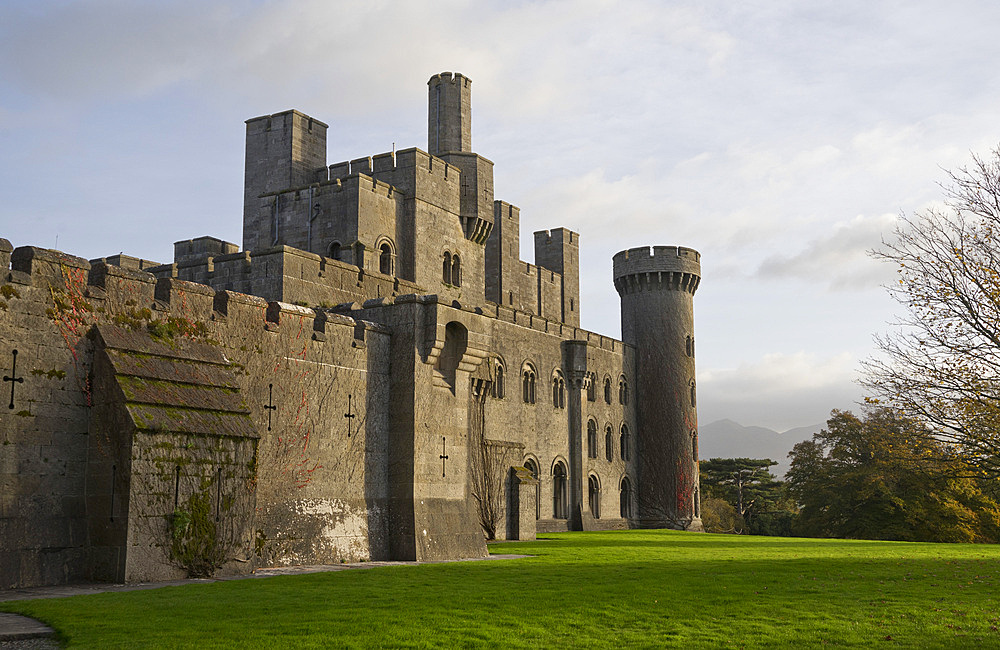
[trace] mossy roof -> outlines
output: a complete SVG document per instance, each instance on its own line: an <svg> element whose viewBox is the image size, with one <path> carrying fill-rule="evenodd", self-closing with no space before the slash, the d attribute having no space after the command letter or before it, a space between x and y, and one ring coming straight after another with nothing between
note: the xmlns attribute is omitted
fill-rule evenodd
<svg viewBox="0 0 1000 650"><path fill-rule="evenodd" d="M168 343L153 338L144 330L133 330L111 325L99 325L95 337L109 361L128 413L137 429L208 435L260 438L229 363L216 347L180 336Z"/></svg>

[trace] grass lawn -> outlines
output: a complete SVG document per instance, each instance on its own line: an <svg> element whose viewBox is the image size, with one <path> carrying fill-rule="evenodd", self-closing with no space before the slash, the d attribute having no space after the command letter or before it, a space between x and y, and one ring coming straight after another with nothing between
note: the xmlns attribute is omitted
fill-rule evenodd
<svg viewBox="0 0 1000 650"><path fill-rule="evenodd" d="M382 568L203 584L58 599L0 603L0 609L37 617L56 628L70 647L262 647L475 646L764 647L805 646L1000 647L1000 546L933 544L729 536L660 531L552 534L542 541L491 545L493 553L527 553L538 557L494 562L471 562Z"/></svg>

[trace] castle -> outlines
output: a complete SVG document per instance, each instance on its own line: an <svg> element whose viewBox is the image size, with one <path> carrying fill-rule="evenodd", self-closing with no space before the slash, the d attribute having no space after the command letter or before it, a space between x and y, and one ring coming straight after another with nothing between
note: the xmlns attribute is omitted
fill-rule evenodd
<svg viewBox="0 0 1000 650"><path fill-rule="evenodd" d="M519 259L519 208L494 198L493 163L471 149L471 80L460 74L442 73L429 80L428 151L413 148L327 165L326 124L294 110L247 120L243 247L208 236L175 243L173 264L163 264L121 255L89 261L60 252L0 241L0 395L0 588L92 580L127 582L249 572L259 566L390 559L427 560L485 556L485 538L532 539L537 532L643 527L700 529L692 299L700 280L699 253L683 247L639 247L614 255L614 283L621 297L622 341L579 328L579 234L563 228L535 233L534 265Z"/></svg>

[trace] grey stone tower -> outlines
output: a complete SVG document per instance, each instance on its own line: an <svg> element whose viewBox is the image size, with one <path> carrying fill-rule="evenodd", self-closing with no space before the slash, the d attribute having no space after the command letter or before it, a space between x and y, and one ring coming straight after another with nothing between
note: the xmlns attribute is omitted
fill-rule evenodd
<svg viewBox="0 0 1000 650"><path fill-rule="evenodd" d="M281 112L246 120L247 133L246 137L243 239L243 250L257 250L284 242L277 219L260 212L258 198L263 193L280 191L309 184L321 179L318 174L326 168L326 138L328 125L295 110Z"/></svg>
<svg viewBox="0 0 1000 650"><path fill-rule="evenodd" d="M620 252L613 257L614 284L621 297L622 339L636 348L635 391L638 447L637 520L641 527L662 527L702 530L697 457L697 427L694 340L693 296L700 283L700 254L690 248L658 246L635 248Z"/></svg>
<svg viewBox="0 0 1000 650"><path fill-rule="evenodd" d="M428 82L429 92L428 119L428 152L434 155L456 152L471 152L471 79L459 73L444 72L433 76Z"/></svg>
<svg viewBox="0 0 1000 650"><path fill-rule="evenodd" d="M471 79L458 72L442 72L431 77L428 82L428 152L459 168L461 176L460 216L464 232L468 239L482 245L486 243L494 224L494 201L493 162L473 152L471 141Z"/></svg>

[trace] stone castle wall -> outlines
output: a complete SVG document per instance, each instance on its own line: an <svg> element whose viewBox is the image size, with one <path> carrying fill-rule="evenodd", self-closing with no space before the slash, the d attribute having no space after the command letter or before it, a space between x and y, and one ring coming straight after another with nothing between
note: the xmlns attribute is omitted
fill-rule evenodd
<svg viewBox="0 0 1000 650"><path fill-rule="evenodd" d="M200 339L213 341L229 363L260 439L254 492L258 511L254 525L254 561L266 563L310 563L387 557L388 349L389 333L375 324L227 291L99 263L29 246L12 251L6 239L0 242L0 291L0 341L4 341L4 374L21 380L2 384L4 389L13 388L13 408L0 409L0 483L0 573L4 587L69 582L93 577L88 528L88 490L110 496L110 486L88 477L87 464L93 458L91 412L95 399L93 379L95 325L105 323L145 334L150 323L169 324ZM178 567L151 564L136 571L146 579L178 576ZM16 348L17 368L11 368Z"/></svg>

